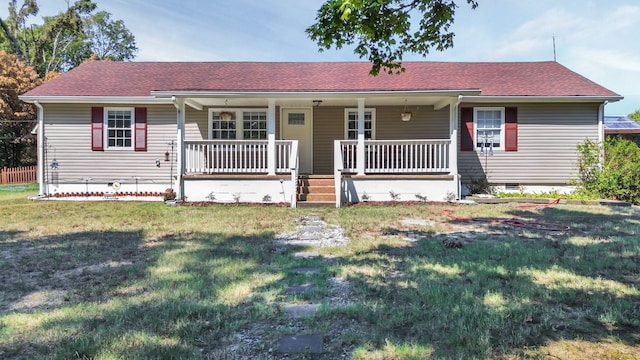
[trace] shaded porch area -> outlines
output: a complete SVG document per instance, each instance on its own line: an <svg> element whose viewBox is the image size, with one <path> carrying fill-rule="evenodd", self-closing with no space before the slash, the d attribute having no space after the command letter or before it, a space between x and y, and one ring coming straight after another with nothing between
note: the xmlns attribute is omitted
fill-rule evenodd
<svg viewBox="0 0 640 360"><path fill-rule="evenodd" d="M288 202L295 207L297 202L318 199L340 206L345 202L394 199L393 194L398 193L403 200L413 200L416 196L436 201L459 197L457 169L457 98L448 94L399 96L386 95L363 98L325 95L319 105L310 105L315 97L287 98L240 98L231 100L218 98L185 98L177 101L180 151L179 155L181 188L190 201L194 199L195 192L187 187L198 187L198 198L202 199L208 187L221 194L214 198L221 201L242 201L261 202L261 198ZM314 189L302 185L322 175L322 195L314 193ZM253 133L253 122L247 120L256 118L262 121ZM333 195L328 197L326 181L331 182ZM412 118L405 118L408 102ZM248 139L247 135L265 136L260 139ZM189 126L195 129L197 124L198 131L185 131ZM214 138L222 135L236 138ZM222 113L228 116L223 122Z"/></svg>

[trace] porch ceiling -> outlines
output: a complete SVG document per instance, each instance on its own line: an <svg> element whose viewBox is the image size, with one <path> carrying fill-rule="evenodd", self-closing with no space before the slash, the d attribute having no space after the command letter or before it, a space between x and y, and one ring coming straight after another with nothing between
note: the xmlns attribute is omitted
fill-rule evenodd
<svg viewBox="0 0 640 360"><path fill-rule="evenodd" d="M311 96L279 97L274 97L277 106L294 107L309 107L314 106L314 100L321 100L320 106L324 106L357 107L358 98L365 98L365 106L404 106L405 104L409 106L429 106L444 107L457 98L457 95L440 95L392 95L340 97L323 95ZM203 107L222 107L226 106L231 107L268 106L269 98L261 97L243 97L239 96L217 97L201 97L184 97L188 104Z"/></svg>

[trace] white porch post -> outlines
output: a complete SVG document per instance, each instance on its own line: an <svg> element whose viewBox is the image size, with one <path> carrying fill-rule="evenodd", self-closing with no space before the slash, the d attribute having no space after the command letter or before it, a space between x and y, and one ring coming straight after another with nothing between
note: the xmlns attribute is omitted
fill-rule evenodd
<svg viewBox="0 0 640 360"><path fill-rule="evenodd" d="M451 174L458 174L457 147L458 149L457 142L458 137L457 135L458 131L459 117L459 101L452 101L450 105L450 134L449 157L449 170Z"/></svg>
<svg viewBox="0 0 640 360"><path fill-rule="evenodd" d="M357 120L358 124L357 141L356 165L357 175L365 175L365 98L358 98L358 116Z"/></svg>
<svg viewBox="0 0 640 360"><path fill-rule="evenodd" d="M449 172L454 176L454 180L456 184L456 199L461 199L462 195L461 188L461 179L458 170L458 137L459 115L459 105L463 97L459 96L457 100L452 100L450 104L450 133L449 156Z"/></svg>
<svg viewBox="0 0 640 360"><path fill-rule="evenodd" d="M268 175L276 175L276 147L275 143L276 121L276 110L275 99L268 99L267 124L267 154L268 158L267 161L267 165Z"/></svg>
<svg viewBox="0 0 640 360"><path fill-rule="evenodd" d="M177 199L183 199L184 195L184 185L182 176L185 172L185 165L184 146L185 136L184 132L185 126L185 99L174 99L174 104L177 110L177 177L176 181L177 187L176 191Z"/></svg>

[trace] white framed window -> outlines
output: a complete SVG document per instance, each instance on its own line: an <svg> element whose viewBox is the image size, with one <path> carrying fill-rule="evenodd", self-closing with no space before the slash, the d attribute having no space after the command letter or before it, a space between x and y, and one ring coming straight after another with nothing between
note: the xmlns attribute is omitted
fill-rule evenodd
<svg viewBox="0 0 640 360"><path fill-rule="evenodd" d="M474 110L474 115L475 143L476 149L494 149L499 150L504 148L504 135L505 111L504 107L476 107Z"/></svg>
<svg viewBox="0 0 640 360"><path fill-rule="evenodd" d="M133 128L135 120L134 115L134 108L105 108L104 112L106 147L104 148L113 150L118 149L134 149L134 143Z"/></svg>
<svg viewBox="0 0 640 360"><path fill-rule="evenodd" d="M266 111L243 111L243 139L260 140L267 140L267 115Z"/></svg>
<svg viewBox="0 0 640 360"><path fill-rule="evenodd" d="M243 139L252 140L267 140L267 109L209 109L209 139L216 140L239 140Z"/></svg>
<svg viewBox="0 0 640 360"><path fill-rule="evenodd" d="M358 109L345 109L345 139L352 140L356 140L358 132ZM375 139L375 109L365 109L364 118L364 131L365 139Z"/></svg>
<svg viewBox="0 0 640 360"><path fill-rule="evenodd" d="M237 117L234 111L210 111L209 122L209 139L216 140L237 139Z"/></svg>

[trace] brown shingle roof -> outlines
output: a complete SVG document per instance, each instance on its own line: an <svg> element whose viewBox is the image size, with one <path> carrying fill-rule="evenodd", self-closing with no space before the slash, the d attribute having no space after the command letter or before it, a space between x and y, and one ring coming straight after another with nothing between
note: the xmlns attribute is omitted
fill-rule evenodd
<svg viewBox="0 0 640 360"><path fill-rule="evenodd" d="M555 62L467 63L439 62L404 62L406 72L399 75L382 74L374 78L368 74L371 65L366 62L344 62L304 63L282 62L270 63L260 62L95 62L85 63L65 74L25 94L31 96L149 96L152 91L182 91L189 90L247 92L328 92L442 90L461 90L480 89L482 96L619 96L613 92Z"/></svg>

